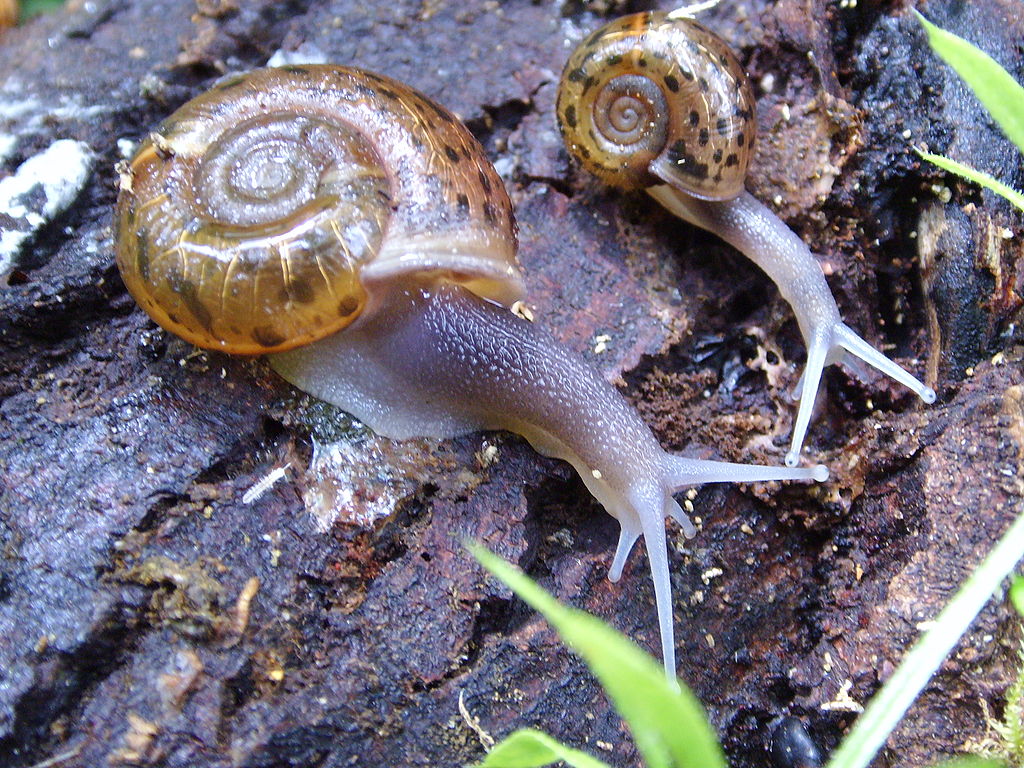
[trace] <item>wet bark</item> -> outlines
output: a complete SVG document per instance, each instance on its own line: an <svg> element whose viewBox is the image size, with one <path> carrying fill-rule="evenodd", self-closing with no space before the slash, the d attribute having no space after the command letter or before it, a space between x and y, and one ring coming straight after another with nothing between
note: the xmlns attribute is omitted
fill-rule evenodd
<svg viewBox="0 0 1024 768"><path fill-rule="evenodd" d="M391 444L287 386L262 362L199 352L155 327L127 296L113 263L114 165L126 147L221 74L263 65L275 51L303 51L390 74L453 109L471 126L506 180L520 222L522 257L535 318L618 382L668 448L734 460L780 463L794 410L788 400L804 351L792 314L765 277L722 243L671 218L646 198L607 190L569 164L552 114L557 78L569 47L615 12L641 9L633 4L390 2L386 3L91 0L0 34L0 183L64 138L85 172L58 168L56 185L39 184L0 215L0 233L16 232L0 304L0 766L132 764L178 766L459 766L481 758L481 742L459 714L459 695L485 731L499 737L519 726L538 726L617 765L638 764L629 736L597 686L543 622L485 576L459 543L471 536L521 565L561 599L596 613L655 651L658 628L642 549L615 586L605 579L617 530L566 465L540 457L513 434L477 434L454 440ZM922 164L910 145L925 145L1023 187L1022 161L954 76L928 53L920 30L900 3L859 2L848 9L812 0L720 5L703 19L737 47L756 84L761 135L750 190L773 205L819 254L847 322L937 387L941 402L927 409L888 379L857 380L830 369L808 453L834 469L822 488L704 488L692 498L702 531L672 552L682 675L705 703L735 766L764 765L769 734L782 715L798 715L823 749L830 749L917 634L1021 509L1024 394L1019 331L1021 218L1000 200ZM999 600L981 616L890 742L878 765L923 765L985 733L978 699L993 701L1016 671L1017 624ZM922 8L934 21L978 43L1021 79L1023 19L1011 0L930 3Z"/></svg>

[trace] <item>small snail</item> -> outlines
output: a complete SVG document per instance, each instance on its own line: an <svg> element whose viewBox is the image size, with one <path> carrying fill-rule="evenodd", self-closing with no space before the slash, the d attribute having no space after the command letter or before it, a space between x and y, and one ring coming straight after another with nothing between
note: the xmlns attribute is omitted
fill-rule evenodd
<svg viewBox="0 0 1024 768"><path fill-rule="evenodd" d="M624 398L584 362L506 308L523 294L512 207L502 182L471 135L451 113L397 81L361 70L326 65L260 70L222 82L172 114L121 169L116 259L128 290L157 323L201 347L237 354L269 354L272 367L300 389L345 409L383 436L400 439L418 436L447 437L482 429L507 429L523 435L539 452L569 461L622 529L609 576L617 581L636 538L645 536L653 576L666 669L675 670L664 516L673 516L691 537L695 529L671 495L678 488L707 482L827 478L825 467L790 469L693 460L668 454Z"/></svg>
<svg viewBox="0 0 1024 768"><path fill-rule="evenodd" d="M797 465L824 366L844 361L856 374L864 373L859 358L913 390L927 404L935 401L935 392L872 347L844 323L819 265L805 244L775 214L744 190L744 180L755 140L755 102L747 76L724 41L690 18L650 11L622 17L591 34L571 54L561 79L556 110L567 149L584 167L610 185L630 190L644 189L670 212L725 239L764 270L793 308L808 350L807 363L794 395L800 400L786 465Z"/></svg>

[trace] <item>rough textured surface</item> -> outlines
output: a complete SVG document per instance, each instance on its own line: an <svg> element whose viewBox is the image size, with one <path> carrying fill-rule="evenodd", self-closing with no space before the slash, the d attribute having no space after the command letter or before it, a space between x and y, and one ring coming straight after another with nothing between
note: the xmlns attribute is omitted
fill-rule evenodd
<svg viewBox="0 0 1024 768"><path fill-rule="evenodd" d="M641 551L618 586L605 580L616 530L565 465L538 457L514 436L488 433L443 443L388 444L286 387L262 362L200 353L154 328L128 298L113 265L111 225L120 139L136 140L220 73L263 64L277 49L305 49L402 78L459 113L484 143L514 195L533 310L539 320L621 382L666 445L701 455L780 462L793 411L787 400L803 352L793 317L761 274L717 241L669 218L644 197L610 193L569 165L554 123L554 87L568 48L600 23L599 4L423 0L385 3L144 0L73 0L67 10L0 34L0 180L61 138L83 142L97 157L71 208L35 232L0 292L0 766L22 767L55 757L60 765L271 766L459 766L479 759L483 748L459 715L458 696L492 735L534 724L621 765L637 763L627 733L601 693L543 622L484 577L458 543L469 535L519 563L562 599L597 613L653 649L657 641L653 599ZM702 532L673 553L682 675L704 700L736 766L764 765L770 733L782 715L798 715L823 749L832 748L851 719L843 701L865 701L1021 506L1024 400L1019 333L1021 221L1002 201L920 164L909 145L917 141L1023 186L1022 163L954 77L932 59L900 3L723 2L704 20L736 45L757 86L762 137L750 188L774 204L820 254L847 322L936 383L941 401L929 410L884 378L862 383L831 371L809 452L834 468L825 488L704 488L693 497ZM978 698L994 699L1013 672L1014 624L998 604L986 611L894 737L878 764L923 765L983 732ZM925 5L933 20L978 42L1020 79L1023 22L1012 0ZM245 493L282 466L285 473L262 494Z"/></svg>

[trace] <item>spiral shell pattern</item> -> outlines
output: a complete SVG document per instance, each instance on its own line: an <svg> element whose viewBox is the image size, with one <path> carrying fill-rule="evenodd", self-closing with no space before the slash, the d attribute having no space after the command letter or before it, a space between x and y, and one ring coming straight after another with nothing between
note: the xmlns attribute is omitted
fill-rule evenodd
<svg viewBox="0 0 1024 768"><path fill-rule="evenodd" d="M749 82L735 56L721 39L695 21L651 12L621 17L593 33L572 53L561 78L556 110L566 146L582 165L606 183L626 189L640 189L666 181L701 199L718 200L732 198L741 193L755 138L754 100Z"/></svg>
<svg viewBox="0 0 1024 768"><path fill-rule="evenodd" d="M129 164L122 168L118 212L117 260L126 286L141 306L162 326L197 345L238 354L279 352L314 341L349 326L371 304L375 281L444 279L462 283L483 296L507 303L520 297L515 228L507 193L479 145L453 115L403 84L368 72L328 65L261 70L226 80L181 107L144 141Z"/></svg>

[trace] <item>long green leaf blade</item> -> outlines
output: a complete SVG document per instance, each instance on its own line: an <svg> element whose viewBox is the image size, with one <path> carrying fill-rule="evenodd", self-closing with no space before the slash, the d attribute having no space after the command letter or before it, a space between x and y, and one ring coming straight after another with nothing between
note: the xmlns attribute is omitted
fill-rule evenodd
<svg viewBox="0 0 1024 768"><path fill-rule="evenodd" d="M996 121L1009 139L1015 143L1020 150L1024 153L1024 88L992 58L964 39L931 23L915 10L915 15L926 31L929 43L935 52L959 74Z"/></svg>
<svg viewBox="0 0 1024 768"><path fill-rule="evenodd" d="M623 635L589 614L563 606L518 570L479 545L469 544L471 551L489 571L508 585L526 602L545 616L566 643L581 656L595 675L630 728L647 768L726 768L724 754L699 702L685 686L678 687L668 682L660 664Z"/></svg>
<svg viewBox="0 0 1024 768"><path fill-rule="evenodd" d="M827 768L865 768L885 742L918 694L941 664L1001 582L1024 556L1024 515L1020 515L978 567L973 572L925 633L918 639L894 673L872 699L828 763Z"/></svg>
<svg viewBox="0 0 1024 768"><path fill-rule="evenodd" d="M1022 211L1024 211L1024 195L987 174L944 156L928 152L915 147L915 151L924 159L945 170L951 172L988 189L1001 196Z"/></svg>
<svg viewBox="0 0 1024 768"><path fill-rule="evenodd" d="M479 768L540 768L560 760L573 768L611 768L607 764L585 753L562 744L544 732L531 729L522 729L511 734L490 751L484 761L479 764Z"/></svg>

